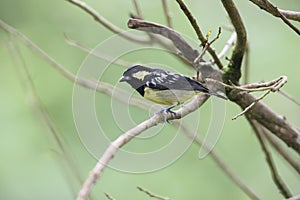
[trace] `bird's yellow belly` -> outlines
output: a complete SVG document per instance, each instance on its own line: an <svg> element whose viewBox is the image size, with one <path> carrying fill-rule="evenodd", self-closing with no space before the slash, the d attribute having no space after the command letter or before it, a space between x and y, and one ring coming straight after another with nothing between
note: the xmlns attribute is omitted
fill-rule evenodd
<svg viewBox="0 0 300 200"><path fill-rule="evenodd" d="M174 90L155 90L147 88L145 88L145 90L144 97L149 100L159 104L170 105L179 104L183 103L193 97L197 93L194 91Z"/></svg>

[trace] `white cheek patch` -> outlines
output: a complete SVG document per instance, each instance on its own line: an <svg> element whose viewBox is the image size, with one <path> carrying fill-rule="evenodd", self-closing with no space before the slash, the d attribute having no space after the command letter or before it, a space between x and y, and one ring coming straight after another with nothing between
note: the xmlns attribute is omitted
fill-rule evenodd
<svg viewBox="0 0 300 200"><path fill-rule="evenodd" d="M145 76L149 74L149 72L145 71L140 71L131 75L133 76L133 77L138 79L143 80Z"/></svg>

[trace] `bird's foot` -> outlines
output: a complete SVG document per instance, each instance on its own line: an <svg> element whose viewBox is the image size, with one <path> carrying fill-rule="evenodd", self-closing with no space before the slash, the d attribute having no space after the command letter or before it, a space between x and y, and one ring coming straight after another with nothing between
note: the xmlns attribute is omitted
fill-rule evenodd
<svg viewBox="0 0 300 200"><path fill-rule="evenodd" d="M171 109L178 105L179 104L176 104L168 106L164 108L163 108L160 110L154 113L155 114L162 114L164 118L164 122L168 122L168 113L169 113L174 116L176 116L176 112L172 111Z"/></svg>

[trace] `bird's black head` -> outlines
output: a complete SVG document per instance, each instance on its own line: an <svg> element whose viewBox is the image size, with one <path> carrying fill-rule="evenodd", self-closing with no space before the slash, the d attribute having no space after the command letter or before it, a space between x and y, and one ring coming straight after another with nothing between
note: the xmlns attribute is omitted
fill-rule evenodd
<svg viewBox="0 0 300 200"><path fill-rule="evenodd" d="M123 74L123 75L119 81L122 82L126 82L130 84L134 89L136 89L142 85L144 84L144 79L146 75L151 74L149 73L153 70L151 68L145 67L141 65L136 65L129 67Z"/></svg>
<svg viewBox="0 0 300 200"><path fill-rule="evenodd" d="M126 82L132 86L135 89L143 96L144 94L144 89L145 83L144 78L149 74L153 71L153 69L139 65L135 65L130 67L123 73L123 75L119 81L122 82Z"/></svg>

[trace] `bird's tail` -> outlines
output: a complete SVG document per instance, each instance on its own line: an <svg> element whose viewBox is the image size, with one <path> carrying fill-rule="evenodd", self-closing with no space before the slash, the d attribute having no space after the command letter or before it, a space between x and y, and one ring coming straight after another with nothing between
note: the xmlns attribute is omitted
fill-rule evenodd
<svg viewBox="0 0 300 200"><path fill-rule="evenodd" d="M228 99L227 97L217 93L213 91L209 90L208 94L215 96L216 96L225 100L229 100Z"/></svg>

